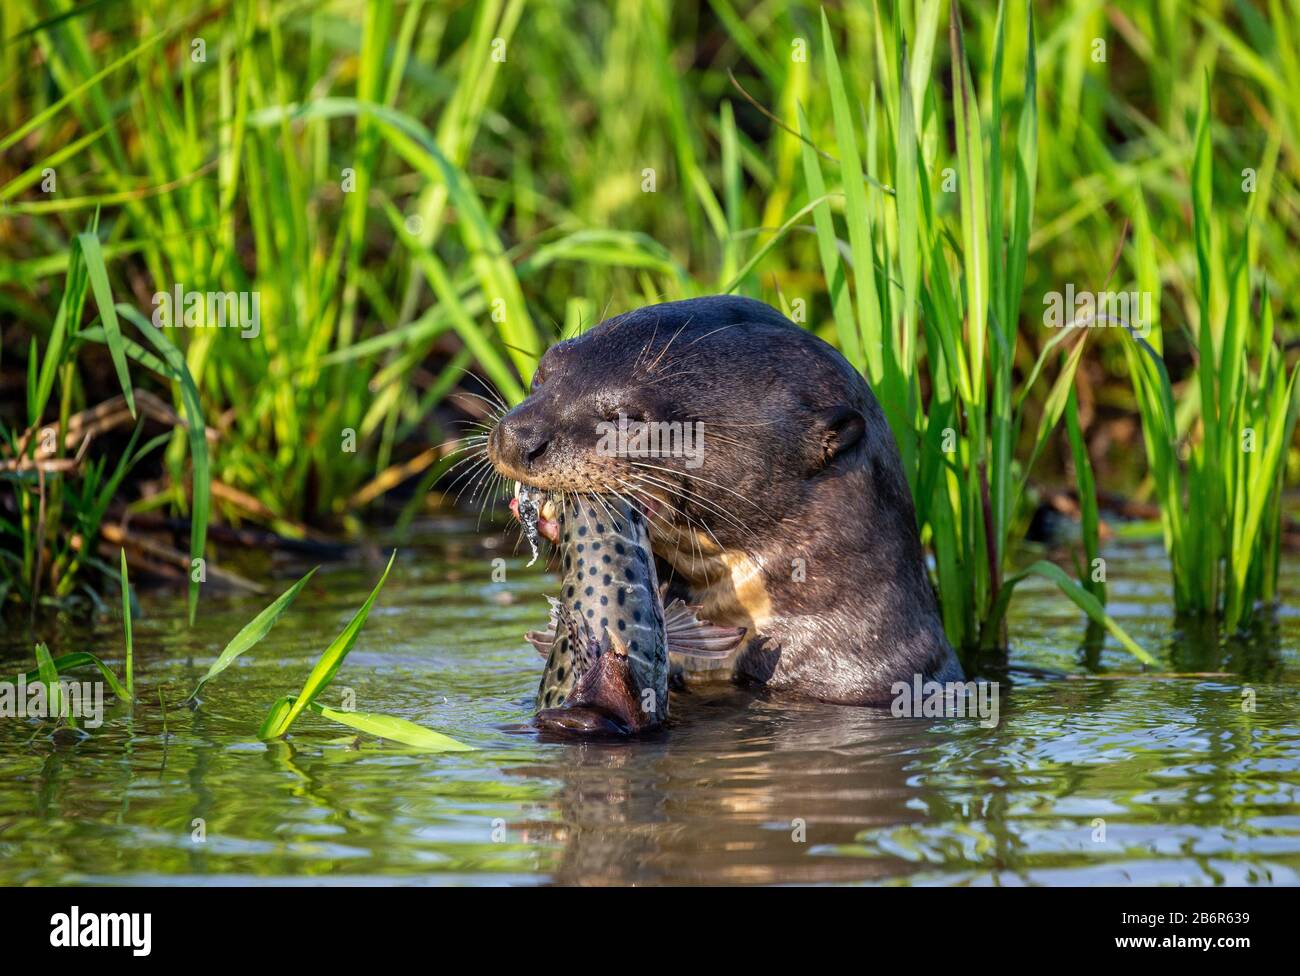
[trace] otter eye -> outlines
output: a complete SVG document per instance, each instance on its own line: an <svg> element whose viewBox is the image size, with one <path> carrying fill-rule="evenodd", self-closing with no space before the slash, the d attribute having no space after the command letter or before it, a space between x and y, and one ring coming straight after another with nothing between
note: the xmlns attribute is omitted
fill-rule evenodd
<svg viewBox="0 0 1300 976"><path fill-rule="evenodd" d="M618 423L620 416L631 422L645 422L649 420L649 415L645 410L625 405L621 407L607 411L604 419L609 422Z"/></svg>

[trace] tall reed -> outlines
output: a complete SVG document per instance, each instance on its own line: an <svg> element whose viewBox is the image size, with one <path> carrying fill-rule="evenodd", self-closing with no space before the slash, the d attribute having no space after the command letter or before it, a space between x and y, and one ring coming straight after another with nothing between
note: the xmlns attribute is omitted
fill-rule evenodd
<svg viewBox="0 0 1300 976"><path fill-rule="evenodd" d="M1252 282L1253 219L1234 247L1214 197L1209 79L1203 81L1191 171L1191 212L1196 251L1197 317L1193 376L1178 404L1165 361L1158 301L1149 338L1135 334L1125 352L1142 420L1145 445L1160 504L1162 530L1171 561L1176 607L1181 614L1217 616L1229 632L1249 623L1258 605L1276 600L1281 528L1281 496L1285 453L1292 440L1297 411L1296 366L1288 372L1276 335L1269 288ZM1140 193L1134 199L1136 232L1132 252L1139 293L1159 295L1161 285L1155 237ZM1195 428L1184 433L1179 421L1180 406L1191 406Z"/></svg>
<svg viewBox="0 0 1300 976"><path fill-rule="evenodd" d="M937 39L940 2L928 0L917 5L910 58L898 20L888 38L878 27L877 46L893 55L878 61L872 99L866 103L865 166L859 143L860 135L828 22L823 14L822 37L850 256L848 268L841 258L822 164L809 139L802 152L809 198L818 200L814 213L819 252L841 348L872 383L898 442L924 537L932 548L944 626L953 644L967 651L1005 646L1005 616L1011 591L1028 574L1046 575L1137 657L1151 660L1104 611L1097 595L1046 562L1007 577L1008 554L1022 520L1028 473L1067 408L1087 333L1062 332L1044 345L1025 382L1015 383L1021 301L1035 198L1038 134L1035 44L1032 9L1025 5L1025 78L1012 140L1004 145L1002 83L1006 34L1006 4L999 5L993 43L991 95L982 108L970 72L961 19L954 1L950 13L952 97L948 116L929 72L911 70L914 64L929 65ZM1029 460L1018 467L1012 453L1024 425L1026 396L1059 348L1068 348L1038 418ZM938 134L947 120L953 124L956 167L942 165ZM958 202L955 223L944 212L943 194L955 191ZM923 376L929 388L928 403L922 396Z"/></svg>

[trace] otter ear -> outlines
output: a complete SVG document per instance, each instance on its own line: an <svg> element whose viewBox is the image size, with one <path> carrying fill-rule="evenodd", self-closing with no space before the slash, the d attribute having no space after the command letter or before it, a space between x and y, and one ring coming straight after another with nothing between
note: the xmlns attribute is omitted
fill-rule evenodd
<svg viewBox="0 0 1300 976"><path fill-rule="evenodd" d="M824 467L841 454L852 449L861 441L865 433L865 418L859 411L847 406L838 406L821 412L819 428L819 451L817 467Z"/></svg>

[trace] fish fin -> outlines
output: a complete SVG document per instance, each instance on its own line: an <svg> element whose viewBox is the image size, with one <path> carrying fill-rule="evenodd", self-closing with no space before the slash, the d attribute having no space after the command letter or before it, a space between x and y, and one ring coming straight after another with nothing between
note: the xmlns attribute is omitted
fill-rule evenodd
<svg viewBox="0 0 1300 976"><path fill-rule="evenodd" d="M531 644L542 659L547 659L558 632L552 627L544 631L531 631L524 633L525 640Z"/></svg>
<svg viewBox="0 0 1300 976"><path fill-rule="evenodd" d="M559 600L548 596L547 599L550 605L550 614L546 629L526 632L524 636L525 640L529 642L543 659L547 658L558 633L561 604Z"/></svg>
<svg viewBox="0 0 1300 976"><path fill-rule="evenodd" d="M716 626L699 618L698 613L702 607L689 605L677 598L663 611L668 652L688 658L718 659L726 657L741 644L747 632L743 627L730 628Z"/></svg>
<svg viewBox="0 0 1300 976"><path fill-rule="evenodd" d="M622 639L614 632L606 630L606 642L608 646L607 650L611 650L616 655L626 658L628 655L628 648Z"/></svg>
<svg viewBox="0 0 1300 976"><path fill-rule="evenodd" d="M590 626L580 613L576 613L568 606L558 601L553 601L553 610L556 615L557 632L562 629L568 636L570 645L582 669L590 668L601 655L604 647L594 639Z"/></svg>

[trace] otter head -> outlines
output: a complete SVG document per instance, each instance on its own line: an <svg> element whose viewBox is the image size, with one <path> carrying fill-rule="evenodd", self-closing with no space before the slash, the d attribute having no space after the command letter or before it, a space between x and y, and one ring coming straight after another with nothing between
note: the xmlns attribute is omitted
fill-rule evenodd
<svg viewBox="0 0 1300 976"><path fill-rule="evenodd" d="M751 550L751 542L784 519L796 517L814 482L860 461L870 412L880 412L864 381L832 347L796 326L767 305L749 299L722 296L649 306L616 317L547 350L534 376L530 396L499 420L488 441L489 458L501 474L543 490L619 493L646 507L657 554L674 547L701 553Z"/></svg>

